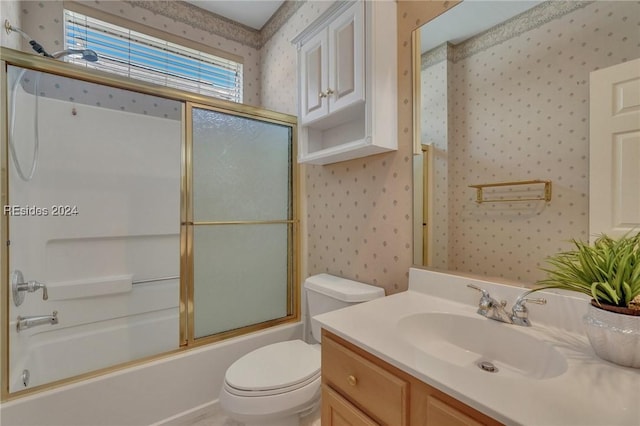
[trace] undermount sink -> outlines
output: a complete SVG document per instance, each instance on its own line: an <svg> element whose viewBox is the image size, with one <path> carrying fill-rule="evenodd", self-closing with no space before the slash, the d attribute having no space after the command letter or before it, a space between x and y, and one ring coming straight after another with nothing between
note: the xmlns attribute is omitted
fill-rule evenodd
<svg viewBox="0 0 640 426"><path fill-rule="evenodd" d="M400 319L398 325L400 336L421 352L451 364L470 369L490 371L504 377L523 377L537 379L546 379L558 376L566 371L567 365L565 357L551 345L544 341L519 330L518 326L502 323L479 316L477 318L450 313L432 312L411 315Z"/></svg>

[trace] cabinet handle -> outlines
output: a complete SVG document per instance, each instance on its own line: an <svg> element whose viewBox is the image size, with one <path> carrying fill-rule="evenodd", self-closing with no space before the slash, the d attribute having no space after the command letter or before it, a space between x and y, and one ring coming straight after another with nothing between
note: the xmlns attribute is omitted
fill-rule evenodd
<svg viewBox="0 0 640 426"><path fill-rule="evenodd" d="M352 386L356 386L357 382L357 378L355 376L351 375L350 374L347 378L347 383Z"/></svg>
<svg viewBox="0 0 640 426"><path fill-rule="evenodd" d="M326 98L331 95L335 93L332 89L328 88L325 92L319 92L318 96L320 97L318 98Z"/></svg>

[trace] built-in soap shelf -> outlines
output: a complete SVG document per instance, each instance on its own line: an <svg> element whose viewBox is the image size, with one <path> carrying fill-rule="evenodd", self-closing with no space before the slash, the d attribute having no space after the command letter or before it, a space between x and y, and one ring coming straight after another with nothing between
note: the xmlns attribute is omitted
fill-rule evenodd
<svg viewBox="0 0 640 426"><path fill-rule="evenodd" d="M119 275L117 276L110 276L90 278L78 280L51 282L47 284L51 300L65 300L94 297L132 292L134 285L180 280L180 276L176 275L148 278L133 279L133 275Z"/></svg>
<svg viewBox="0 0 640 426"><path fill-rule="evenodd" d="M100 296L130 292L132 289L132 275L120 275L78 280L55 282L51 282L47 284L49 288L49 298L52 300L65 300Z"/></svg>

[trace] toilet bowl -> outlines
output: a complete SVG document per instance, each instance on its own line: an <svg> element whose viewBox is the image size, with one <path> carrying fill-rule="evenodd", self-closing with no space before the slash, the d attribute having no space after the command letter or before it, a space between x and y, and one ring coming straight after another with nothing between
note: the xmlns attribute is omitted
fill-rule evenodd
<svg viewBox="0 0 640 426"><path fill-rule="evenodd" d="M248 426L259 425L297 426L299 417L314 410L319 402L320 388L320 345L310 345L301 340L294 340L272 344L255 350L237 360L226 372L224 385L220 395L220 404L231 417L244 423Z"/></svg>
<svg viewBox="0 0 640 426"><path fill-rule="evenodd" d="M249 426L298 426L300 417L312 412L319 406L321 378L320 372L321 356L319 343L307 343L302 340L293 340L268 345L257 349L241 357L230 366L225 375L225 379L219 400L221 406L230 417ZM332 310L384 296L384 289L325 274L321 274L307 278L304 286L307 297L307 305L311 317ZM320 341L320 328L312 319L312 334L315 340Z"/></svg>

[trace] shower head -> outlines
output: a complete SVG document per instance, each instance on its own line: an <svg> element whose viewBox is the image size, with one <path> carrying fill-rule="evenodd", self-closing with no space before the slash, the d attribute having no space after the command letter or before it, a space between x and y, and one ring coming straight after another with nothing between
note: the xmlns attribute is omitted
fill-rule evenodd
<svg viewBox="0 0 640 426"><path fill-rule="evenodd" d="M90 62L95 62L98 60L98 56L96 52L90 49L67 49L67 50L56 52L51 57L58 59L71 55L81 55L83 60Z"/></svg>

